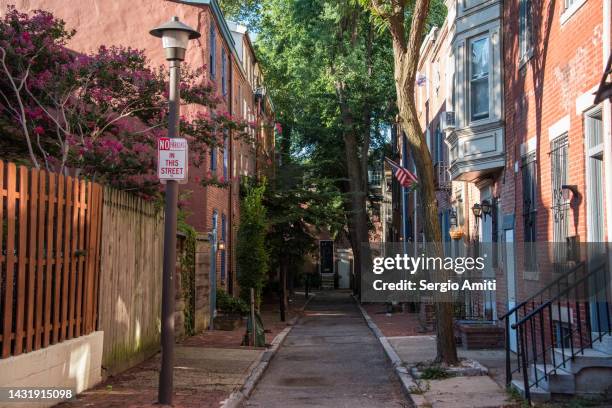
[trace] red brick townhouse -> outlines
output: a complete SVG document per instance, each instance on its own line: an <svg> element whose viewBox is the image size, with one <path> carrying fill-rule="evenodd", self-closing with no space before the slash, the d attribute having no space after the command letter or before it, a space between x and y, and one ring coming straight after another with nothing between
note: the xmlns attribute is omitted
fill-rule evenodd
<svg viewBox="0 0 612 408"><path fill-rule="evenodd" d="M188 221L199 233L209 236L215 232L217 242L223 241L225 248L216 251L211 267L217 270L210 282L233 293L237 293L235 266L235 242L239 219L239 202L240 176L254 176L266 170L262 166L272 166L274 162L274 114L272 104L266 92L262 73L245 27L226 21L216 0L199 0L171 1L167 0L103 1L88 0L68 3L62 0L0 0L0 9L5 10L8 4L14 4L19 11L30 12L37 9L45 9L64 20L68 27L78 30L67 46L79 52L92 52L102 45L120 45L144 50L152 65L157 66L166 64L160 40L149 35L149 30L177 15L182 21L198 30L202 35L199 39L190 42L184 62L194 68L205 66L207 77L215 83L221 102L216 109L220 112L228 112L253 124L252 134L254 143L226 136L223 149L213 147L201 168L191 167L189 175L189 183L181 187L181 192L188 193L186 207L190 214ZM223 187L200 185L200 181L211 177L228 185ZM258 153L272 160L257 158Z"/></svg>
<svg viewBox="0 0 612 408"><path fill-rule="evenodd" d="M589 370L594 366L610 367L610 307L612 299L608 288L610 281L609 245L594 244L610 241L612 230L612 158L610 101L595 104L595 95L610 52L612 19L609 0L568 0L560 1L513 0L504 2L503 54L505 142L505 166L502 179L495 191L499 206L498 234L501 242L512 242L517 252L516 262L501 262L497 279L506 284L498 292L498 316L509 310L508 320L518 323L509 344L513 351L521 353L521 343L536 344L529 352L523 345L526 364L537 368L531 377L516 384L519 389L536 397L546 397L551 393L597 393L606 384L594 382ZM569 355L570 365L563 360L550 363L557 349ZM585 353L594 356L588 363L583 360ZM543 357L549 357L548 367L542 367ZM559 385L561 376L568 379L565 386Z"/></svg>
<svg viewBox="0 0 612 408"><path fill-rule="evenodd" d="M490 249L498 289L493 295L462 298L457 318L504 329L508 336L505 342L515 362L510 365L508 378L528 398L548 398L552 394L595 394L611 384L596 382L592 377L593 367L612 367L610 247L600 243L610 241L612 226L612 120L609 99L597 104L594 99L611 50L611 2L604 0L448 0L448 17L441 28L433 28L422 44L415 98L422 127L437 169L449 168L451 185L438 170L436 180L443 236L448 236L449 228L460 230L463 242L478 243L483 250L496 243L497 250ZM405 239L420 241L418 192L407 195ZM445 194L450 191L450 208ZM480 337L492 335L481 331Z"/></svg>

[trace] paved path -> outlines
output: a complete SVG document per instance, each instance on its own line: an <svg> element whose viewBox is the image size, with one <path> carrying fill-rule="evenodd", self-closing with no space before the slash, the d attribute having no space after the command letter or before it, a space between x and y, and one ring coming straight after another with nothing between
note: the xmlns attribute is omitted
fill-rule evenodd
<svg viewBox="0 0 612 408"><path fill-rule="evenodd" d="M398 381L378 341L370 331L349 293L335 292L321 292L309 304L305 314L293 329L276 355L249 400L245 403L245 407L285 408L302 407L331 407L372 408L381 407L400 408L409 406L402 394Z"/></svg>

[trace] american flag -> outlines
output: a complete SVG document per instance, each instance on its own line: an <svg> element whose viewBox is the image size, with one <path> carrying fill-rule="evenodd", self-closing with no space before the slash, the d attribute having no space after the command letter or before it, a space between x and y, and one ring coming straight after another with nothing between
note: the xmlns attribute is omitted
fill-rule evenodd
<svg viewBox="0 0 612 408"><path fill-rule="evenodd" d="M385 158L386 162L391 166L393 174L396 178L402 187L409 188L416 186L417 180L416 176L405 168L404 168L388 158Z"/></svg>

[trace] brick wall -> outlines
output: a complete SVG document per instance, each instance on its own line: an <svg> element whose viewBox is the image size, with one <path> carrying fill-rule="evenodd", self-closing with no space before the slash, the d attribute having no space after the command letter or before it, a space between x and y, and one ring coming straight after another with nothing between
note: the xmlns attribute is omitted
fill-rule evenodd
<svg viewBox="0 0 612 408"><path fill-rule="evenodd" d="M599 83L602 70L602 18L603 0L588 0L568 19L562 18L564 3L552 0L534 0L532 5L533 27L533 56L522 64L519 57L518 8L519 0L504 1L503 40L506 166L497 188L500 195L502 214L515 214L515 243L523 242L525 235L523 219L523 176L521 166L521 155L529 144L535 148L536 166L536 234L538 242L552 241L554 224L552 206L551 138L562 135L567 130L569 155L568 174L568 184L576 185L580 195L572 200L569 212L569 236L576 235L581 243L587 240L586 221L586 204L585 149L583 125L583 111L589 107L587 94ZM502 268L497 275L497 288L498 316L507 310L506 276ZM522 273L517 267L517 300L522 300L533 292L533 285L524 285ZM552 271L540 270L540 281L551 281L545 277Z"/></svg>

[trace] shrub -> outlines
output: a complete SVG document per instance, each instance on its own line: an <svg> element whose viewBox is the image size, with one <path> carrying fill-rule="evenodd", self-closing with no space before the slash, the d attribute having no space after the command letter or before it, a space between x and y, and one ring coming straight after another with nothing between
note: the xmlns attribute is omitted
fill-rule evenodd
<svg viewBox="0 0 612 408"><path fill-rule="evenodd" d="M245 195L241 201L240 214L240 221L237 240L237 255L238 277L240 288L240 296L245 302L250 303L250 288L255 288L256 307L259 308L261 293L267 278L269 255L266 249L266 240L267 227L266 210L263 204L263 199L265 188L264 183L252 186L245 183Z"/></svg>
<svg viewBox="0 0 612 408"><path fill-rule="evenodd" d="M221 289L217 289L216 296L216 305L217 309L224 313L229 314L240 315L242 316L248 314L249 310L249 306L243 300L239 298L235 298L231 296Z"/></svg>

